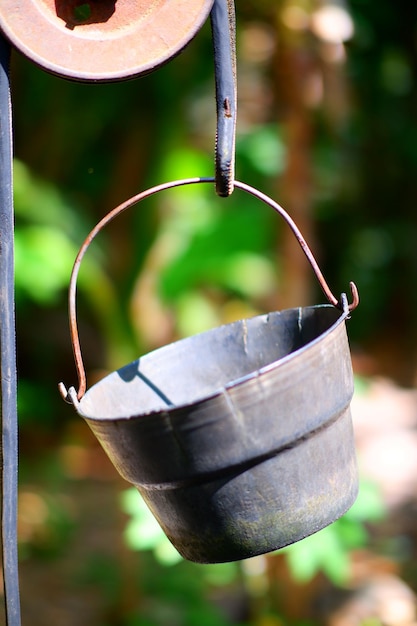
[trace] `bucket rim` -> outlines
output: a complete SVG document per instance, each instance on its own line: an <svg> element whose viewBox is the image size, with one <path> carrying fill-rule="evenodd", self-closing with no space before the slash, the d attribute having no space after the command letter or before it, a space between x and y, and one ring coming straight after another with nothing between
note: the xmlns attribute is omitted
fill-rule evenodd
<svg viewBox="0 0 417 626"><path fill-rule="evenodd" d="M137 419L154 419L159 416L165 417L174 413L183 411L191 407L195 407L218 398L232 389L246 384L259 376L263 376L276 369L282 367L313 349L341 326L350 318L350 312L348 308L345 294L342 294L342 301L346 302L342 311L330 304L322 304L294 307L277 311L273 311L221 325L167 344L146 353L137 359L108 374L89 388L79 401L75 389L71 387L68 392L75 409L80 416L89 421L98 422L124 422ZM301 311L309 311L332 310L336 313L340 313L337 319L325 330L309 342L286 355L261 367L235 379L197 399L189 402L184 402L158 409L127 415L112 417L103 417L91 416L82 407L88 403L89 397L98 386L104 384L109 378L140 359L154 355L168 348L191 341L195 338L214 333L222 329L253 319L267 318L276 313L281 314L296 310Z"/></svg>

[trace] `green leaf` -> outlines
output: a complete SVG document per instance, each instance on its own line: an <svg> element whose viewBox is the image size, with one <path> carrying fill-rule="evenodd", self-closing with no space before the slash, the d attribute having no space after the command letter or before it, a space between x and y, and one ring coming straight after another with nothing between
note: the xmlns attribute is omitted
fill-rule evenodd
<svg viewBox="0 0 417 626"><path fill-rule="evenodd" d="M378 487L374 482L363 480L360 484L358 496L355 502L346 514L347 518L352 520L359 521L377 522L383 519L386 513L386 510Z"/></svg>
<svg viewBox="0 0 417 626"><path fill-rule="evenodd" d="M56 300L58 293L67 286L76 252L75 246L70 242L67 236L54 227L42 226L29 226L15 231L15 259L16 289L21 291L35 301L41 304L49 304Z"/></svg>
<svg viewBox="0 0 417 626"><path fill-rule="evenodd" d="M236 149L238 154L244 156L250 163L255 170L264 175L273 176L282 173L286 164L286 147L279 135L279 128L275 125L269 125L267 126L260 126L253 129L248 133L239 137L237 141Z"/></svg>
<svg viewBox="0 0 417 626"><path fill-rule="evenodd" d="M131 518L125 527L124 536L127 545L133 550L152 550L157 561L164 565L173 565L183 559L169 541L156 520L135 488L132 488L124 491L121 495L121 507Z"/></svg>

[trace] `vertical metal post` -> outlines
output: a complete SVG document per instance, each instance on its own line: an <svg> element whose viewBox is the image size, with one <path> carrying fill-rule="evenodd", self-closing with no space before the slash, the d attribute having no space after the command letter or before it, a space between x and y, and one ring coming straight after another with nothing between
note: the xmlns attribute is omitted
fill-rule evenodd
<svg viewBox="0 0 417 626"><path fill-rule="evenodd" d="M0 347L1 393L2 449L2 546L4 588L7 626L19 626L21 622L19 591L17 541L17 481L18 459L17 402L17 386L14 297L14 227L12 177L12 148L11 105L9 74L10 46L0 34Z"/></svg>

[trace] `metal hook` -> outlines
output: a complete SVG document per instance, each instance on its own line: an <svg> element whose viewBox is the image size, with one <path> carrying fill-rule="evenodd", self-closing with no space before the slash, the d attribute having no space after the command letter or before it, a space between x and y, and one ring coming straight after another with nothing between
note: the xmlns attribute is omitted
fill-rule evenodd
<svg viewBox="0 0 417 626"><path fill-rule="evenodd" d="M222 197L227 197L233 192L234 184L236 120L237 102L236 56L236 24L234 0L215 0L211 13L211 21L214 52L216 95L217 121L215 156L215 172L216 193Z"/></svg>

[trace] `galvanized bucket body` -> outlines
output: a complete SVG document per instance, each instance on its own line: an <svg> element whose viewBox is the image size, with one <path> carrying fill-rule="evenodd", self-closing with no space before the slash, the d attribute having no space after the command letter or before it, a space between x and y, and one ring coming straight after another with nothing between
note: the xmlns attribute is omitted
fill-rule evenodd
<svg viewBox="0 0 417 626"><path fill-rule="evenodd" d="M163 347L116 371L92 387L75 407L92 429L121 475L137 487L171 542L186 559L202 563L238 560L277 549L318 531L342 515L356 499L358 480L351 419L349 406L353 392L353 377L345 324L346 313L327 305L276 312L233 323Z"/></svg>

